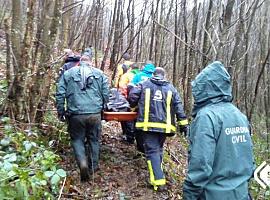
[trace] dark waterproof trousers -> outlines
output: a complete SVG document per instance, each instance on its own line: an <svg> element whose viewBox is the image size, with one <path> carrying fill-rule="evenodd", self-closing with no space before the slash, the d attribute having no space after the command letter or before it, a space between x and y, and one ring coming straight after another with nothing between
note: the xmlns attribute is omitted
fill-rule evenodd
<svg viewBox="0 0 270 200"><path fill-rule="evenodd" d="M151 132L147 131L142 133L143 143L149 172L150 180L150 184L153 185L156 191L158 186L165 185L166 182L164 174L162 169L163 151L163 147L166 137L165 133Z"/></svg>
<svg viewBox="0 0 270 200"><path fill-rule="evenodd" d="M69 117L69 121L68 130L70 134L71 139L71 143L73 148L76 160L79 167L82 165L80 164L87 162L90 173L95 171L98 167L100 150L100 146L99 141L101 133L101 113L97 114L92 114L72 115Z"/></svg>
<svg viewBox="0 0 270 200"><path fill-rule="evenodd" d="M143 136L145 133L146 132L137 129L135 132L135 136L136 142L137 150L142 153L145 153L143 143L144 143Z"/></svg>
<svg viewBox="0 0 270 200"><path fill-rule="evenodd" d="M123 134L126 138L126 141L130 143L134 143L135 135L135 121L123 121L122 123L121 121L121 126L123 133Z"/></svg>

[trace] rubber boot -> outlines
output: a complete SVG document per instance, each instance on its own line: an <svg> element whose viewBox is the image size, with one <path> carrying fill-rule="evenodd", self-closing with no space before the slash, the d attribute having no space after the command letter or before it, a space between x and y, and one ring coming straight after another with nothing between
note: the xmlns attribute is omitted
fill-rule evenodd
<svg viewBox="0 0 270 200"><path fill-rule="evenodd" d="M79 166L80 164L80 170L81 182L87 182L89 179L89 170L88 165L86 160L81 160Z"/></svg>

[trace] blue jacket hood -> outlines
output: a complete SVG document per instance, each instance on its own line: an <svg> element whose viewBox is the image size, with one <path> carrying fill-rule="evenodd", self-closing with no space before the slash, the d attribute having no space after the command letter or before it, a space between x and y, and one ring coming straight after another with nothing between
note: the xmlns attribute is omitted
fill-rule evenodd
<svg viewBox="0 0 270 200"><path fill-rule="evenodd" d="M142 71L146 73L152 73L150 74L154 73L155 69L155 65L153 64L146 64L143 69Z"/></svg>
<svg viewBox="0 0 270 200"><path fill-rule="evenodd" d="M170 83L166 80L155 76L154 75L151 79L150 77L150 81L155 84L158 85L162 85L164 86Z"/></svg>
<svg viewBox="0 0 270 200"><path fill-rule="evenodd" d="M207 66L200 74L199 73L193 82L192 80L192 92L194 99L194 103L195 103L193 111L193 115L197 113L200 108L208 104L212 103L216 103L222 101L232 101L232 88L230 82L230 76L229 74L221 62L217 61L215 61Z"/></svg>

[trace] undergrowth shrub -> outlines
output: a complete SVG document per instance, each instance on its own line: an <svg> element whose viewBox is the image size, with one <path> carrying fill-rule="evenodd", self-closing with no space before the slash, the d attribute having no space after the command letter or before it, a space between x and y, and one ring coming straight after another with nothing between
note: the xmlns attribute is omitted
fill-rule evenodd
<svg viewBox="0 0 270 200"><path fill-rule="evenodd" d="M60 161L60 157L50 150L47 144L48 142L41 139L42 138L37 131L32 131L20 130L11 124L9 118L1 118L0 143L0 199L19 199L17 200L26 199L54 199L58 194L61 182L62 179L66 177L66 172L62 169L58 167L58 162Z"/></svg>

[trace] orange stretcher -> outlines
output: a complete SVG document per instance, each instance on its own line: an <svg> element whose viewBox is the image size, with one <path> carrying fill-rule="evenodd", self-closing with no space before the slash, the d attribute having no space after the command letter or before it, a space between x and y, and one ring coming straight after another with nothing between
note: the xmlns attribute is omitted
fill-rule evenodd
<svg viewBox="0 0 270 200"><path fill-rule="evenodd" d="M136 119L137 117L137 112L103 112L103 119L107 121L132 121Z"/></svg>

